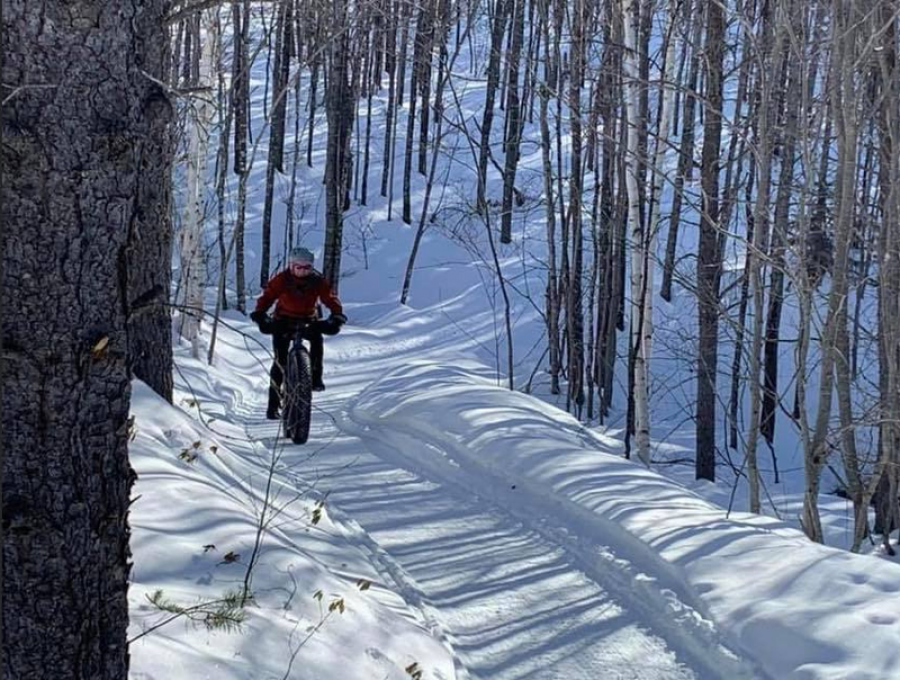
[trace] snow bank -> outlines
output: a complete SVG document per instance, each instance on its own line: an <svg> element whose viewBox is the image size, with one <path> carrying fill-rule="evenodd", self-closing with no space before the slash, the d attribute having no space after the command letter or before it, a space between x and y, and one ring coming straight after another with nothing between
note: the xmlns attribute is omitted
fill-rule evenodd
<svg viewBox="0 0 900 680"><path fill-rule="evenodd" d="M262 405L243 402L253 359L237 345L231 354L227 344L237 339L226 331L217 369L179 357L181 379L175 407L166 403L140 381L134 381L132 407L137 434L130 448L131 461L138 474L130 517L134 560L130 593L131 678L149 680L176 678L242 680L295 677L350 680L409 680L407 668L416 662L428 680L449 680L456 677L453 660L444 644L427 631L427 621L397 594L397 587L366 551L357 529L330 515L327 504L318 523L311 522L317 494L290 475L287 458L276 470L274 485L278 514L267 529L253 579L254 601L246 608L247 618L238 632L212 631L181 618L141 636L170 616L149 603L148 597L160 588L167 599L183 607L217 599L241 586L254 543L271 451L246 434L246 422L262 427ZM206 427L196 420L200 402ZM193 392L186 391L185 379L190 380Z"/></svg>
<svg viewBox="0 0 900 680"><path fill-rule="evenodd" d="M426 467L438 466L468 483L532 514L554 514L575 532L594 535L634 568L652 576L661 594L670 590L705 617L711 618L732 647L754 660L774 680L887 680L900 677L900 566L810 543L802 533L772 518L725 511L664 477L606 452L615 448L612 441L586 430L572 416L527 395L506 391L489 378L490 370L474 362L461 362L453 367L426 362L413 362L376 382L360 395L348 413L353 426L366 428L370 436L418 442L416 453Z"/></svg>

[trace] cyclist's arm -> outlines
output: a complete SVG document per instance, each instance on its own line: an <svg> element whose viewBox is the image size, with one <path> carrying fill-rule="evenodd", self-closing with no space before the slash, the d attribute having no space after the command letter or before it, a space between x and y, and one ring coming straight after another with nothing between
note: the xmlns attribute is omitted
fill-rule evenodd
<svg viewBox="0 0 900 680"><path fill-rule="evenodd" d="M284 290L284 276L282 272L271 279L257 300L256 307L254 311L259 312L266 312L277 300Z"/></svg>
<svg viewBox="0 0 900 680"><path fill-rule="evenodd" d="M343 315L343 310L342 303L332 289L329 283L323 279L318 294L321 301L333 314Z"/></svg>

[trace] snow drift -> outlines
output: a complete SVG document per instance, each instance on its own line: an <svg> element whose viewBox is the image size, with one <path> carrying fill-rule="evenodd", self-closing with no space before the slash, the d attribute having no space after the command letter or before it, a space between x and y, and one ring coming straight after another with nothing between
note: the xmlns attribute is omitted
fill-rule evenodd
<svg viewBox="0 0 900 680"><path fill-rule="evenodd" d="M395 443L417 441L418 465L472 483L533 515L556 514L573 532L597 536L631 564L636 583L652 582L659 598L670 592L704 618L711 618L730 646L755 661L767 676L779 680L886 680L900 677L900 566L811 543L801 532L775 519L742 513L728 513L675 483L632 462L610 454L614 442L585 429L571 416L528 395L506 391L489 378L490 370L474 362L461 362L453 367L420 360L388 374L363 391L349 409L348 428L362 428L371 436Z"/></svg>

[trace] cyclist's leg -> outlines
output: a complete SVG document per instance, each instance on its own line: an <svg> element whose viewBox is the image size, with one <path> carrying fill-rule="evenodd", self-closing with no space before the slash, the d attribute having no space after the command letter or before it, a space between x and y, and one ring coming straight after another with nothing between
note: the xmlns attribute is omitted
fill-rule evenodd
<svg viewBox="0 0 900 680"><path fill-rule="evenodd" d="M283 383L284 375L283 367L286 366L290 346L291 336L287 333L276 332L273 336L273 342L274 358L270 373L270 384L267 414L268 419L277 419L281 400L281 388Z"/></svg>
<svg viewBox="0 0 900 680"><path fill-rule="evenodd" d="M310 355L312 386L314 390L323 390L325 386L322 380L323 372L324 344L322 334L312 330L309 330L306 335L310 346Z"/></svg>

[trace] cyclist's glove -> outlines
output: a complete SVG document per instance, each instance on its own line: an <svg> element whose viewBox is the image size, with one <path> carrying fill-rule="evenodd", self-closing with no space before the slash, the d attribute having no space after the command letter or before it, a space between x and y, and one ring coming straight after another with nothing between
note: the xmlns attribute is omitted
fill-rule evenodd
<svg viewBox="0 0 900 680"><path fill-rule="evenodd" d="M256 310L250 314L250 319L256 323L261 333L266 334L272 334L273 330L274 320L265 313L267 312L260 310Z"/></svg>
<svg viewBox="0 0 900 680"><path fill-rule="evenodd" d="M321 332L325 335L337 335L343 325L347 321L347 317L342 314L332 314L327 320L321 323Z"/></svg>

